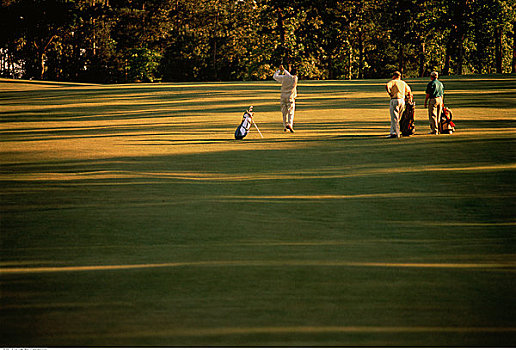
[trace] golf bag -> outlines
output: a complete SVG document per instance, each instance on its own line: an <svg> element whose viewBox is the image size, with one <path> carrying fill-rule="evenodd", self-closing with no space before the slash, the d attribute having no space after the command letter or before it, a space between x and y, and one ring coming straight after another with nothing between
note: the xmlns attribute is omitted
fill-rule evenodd
<svg viewBox="0 0 516 350"><path fill-rule="evenodd" d="M235 131L235 139L240 140L247 136L248 132L251 127L253 122L252 117L253 119L252 105L248 110L244 112L243 116L242 121Z"/></svg>
<svg viewBox="0 0 516 350"><path fill-rule="evenodd" d="M443 134L452 134L455 130L455 125L453 121L452 120L453 117L451 109L448 108L443 106L443 108L441 114L439 125L439 132Z"/></svg>
<svg viewBox="0 0 516 350"><path fill-rule="evenodd" d="M400 131L403 136L409 136L415 134L415 101L406 101L405 108L400 119Z"/></svg>

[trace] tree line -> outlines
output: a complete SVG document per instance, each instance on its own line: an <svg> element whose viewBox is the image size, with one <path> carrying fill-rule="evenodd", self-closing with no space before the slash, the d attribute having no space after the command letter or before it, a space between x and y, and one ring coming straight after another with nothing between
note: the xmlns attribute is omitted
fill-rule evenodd
<svg viewBox="0 0 516 350"><path fill-rule="evenodd" d="M388 77L392 71L399 70L406 77L427 77L432 70L438 70L442 75L478 73L516 73L516 0L224 0L2 0L0 16L0 74L4 77L104 83L175 81L261 80L268 78L278 65L296 65L301 79L355 79Z"/></svg>

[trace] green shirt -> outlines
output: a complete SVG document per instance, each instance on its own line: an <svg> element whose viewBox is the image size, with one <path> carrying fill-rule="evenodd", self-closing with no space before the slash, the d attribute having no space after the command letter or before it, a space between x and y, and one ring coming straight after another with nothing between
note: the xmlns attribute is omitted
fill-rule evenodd
<svg viewBox="0 0 516 350"><path fill-rule="evenodd" d="M426 89L426 93L429 94L429 97L432 98L442 97L443 95L444 87L442 83L437 79L434 80L430 82L429 82Z"/></svg>

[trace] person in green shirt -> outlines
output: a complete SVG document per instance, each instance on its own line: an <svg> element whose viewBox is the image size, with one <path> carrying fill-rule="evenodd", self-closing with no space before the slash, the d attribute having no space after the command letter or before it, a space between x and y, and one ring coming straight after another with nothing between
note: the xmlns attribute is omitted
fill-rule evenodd
<svg viewBox="0 0 516 350"><path fill-rule="evenodd" d="M438 135L439 131L439 122L443 107L443 101L444 87L442 83L438 80L438 74L435 70L430 74L431 80L427 85L426 92L425 105L424 105L426 109L428 105L428 113L430 125L430 134Z"/></svg>

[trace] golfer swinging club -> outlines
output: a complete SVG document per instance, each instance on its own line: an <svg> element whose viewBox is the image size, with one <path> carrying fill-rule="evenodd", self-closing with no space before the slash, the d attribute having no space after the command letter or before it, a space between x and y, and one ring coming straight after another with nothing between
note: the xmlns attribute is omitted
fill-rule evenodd
<svg viewBox="0 0 516 350"><path fill-rule="evenodd" d="M283 118L283 123L284 131L288 130L293 133L294 132L293 125L294 116L295 108L295 99L297 96L297 88L298 78L296 74L297 73L295 68L292 68L290 73L281 64L278 71L276 71L273 76L274 79L282 84L281 89L281 97L280 102ZM282 72L283 70L283 74L279 74Z"/></svg>

